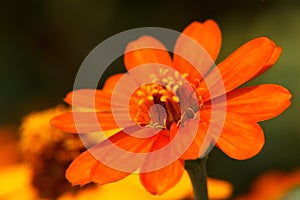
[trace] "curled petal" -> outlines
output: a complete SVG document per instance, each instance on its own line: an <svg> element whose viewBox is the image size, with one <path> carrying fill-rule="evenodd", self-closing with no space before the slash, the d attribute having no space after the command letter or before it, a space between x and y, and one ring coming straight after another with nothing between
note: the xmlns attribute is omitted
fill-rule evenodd
<svg viewBox="0 0 300 200"><path fill-rule="evenodd" d="M250 79L253 79L259 76L265 72L275 64L280 56L282 51L282 48L277 46L276 46L270 59L269 60L261 70L253 77Z"/></svg>

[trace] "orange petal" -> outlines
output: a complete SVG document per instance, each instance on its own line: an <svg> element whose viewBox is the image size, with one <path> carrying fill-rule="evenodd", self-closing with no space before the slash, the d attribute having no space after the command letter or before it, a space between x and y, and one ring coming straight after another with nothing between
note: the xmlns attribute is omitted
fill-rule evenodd
<svg viewBox="0 0 300 200"><path fill-rule="evenodd" d="M143 164L146 155L144 154L150 151L152 147L153 143L156 139L156 135L146 138L142 138L143 134L152 134L156 131L150 128L130 127L132 128L127 128L120 132L112 136L108 139L96 145L89 150L97 157L99 161L92 169L91 173L91 177L92 181L102 184L113 182L124 178L133 172ZM141 136L141 138L135 137L130 134L134 134L137 136ZM133 153L144 153L138 155Z"/></svg>
<svg viewBox="0 0 300 200"><path fill-rule="evenodd" d="M176 152L172 151L172 149L169 144L170 142L169 131L167 130L161 130L157 136L150 150L151 154L148 154L145 159L146 159L140 171L143 172L147 172L154 171L158 169L162 168L170 164L175 160L177 160L178 156L177 157L173 157L171 156L176 156ZM166 156L168 156L168 159L166 159ZM169 160L171 159L169 158L173 159L174 160Z"/></svg>
<svg viewBox="0 0 300 200"><path fill-rule="evenodd" d="M176 185L180 180L183 175L184 170L183 161L179 160L178 160L173 163L159 170L151 172L144 173L140 173L140 181L147 191L154 195L161 195Z"/></svg>
<svg viewBox="0 0 300 200"><path fill-rule="evenodd" d="M184 124L184 126L179 128L185 136L186 139L188 134L189 135L194 135L194 131L197 131L196 134L193 139L191 143L185 151L181 156L180 159L186 160L190 160L197 159L203 155L206 151L210 145L210 140L206 140L205 139L207 131L208 127L208 123L200 122L197 121L199 120L194 120L190 119L192 120L187 120ZM175 137L172 134L174 131L171 126L171 137ZM184 138L179 142L183 143ZM205 140L205 144L204 141L204 139Z"/></svg>
<svg viewBox="0 0 300 200"><path fill-rule="evenodd" d="M75 107L76 108L83 109L87 109L92 111L107 112L112 110L112 105L114 109L117 109L122 108L120 109L128 108L128 106L127 102L123 100L122 96L127 95L129 94L123 92L126 92L124 91L117 91L119 95L115 95L113 100L112 102L113 92L115 92L109 89L111 88L112 90L116 83L117 82L112 82L120 78L121 75L115 75L110 78L109 78L107 83L104 86L103 90L87 89L82 89L73 91L68 93L64 100L67 103Z"/></svg>
<svg viewBox="0 0 300 200"><path fill-rule="evenodd" d="M69 112L62 114L55 117L51 119L50 123L55 127L56 127L66 132L75 133L83 133L96 132L116 129L121 128L116 122L114 117L111 112ZM132 124L130 120L130 119L125 118L128 116L126 114L121 121L118 122L126 124ZM119 119L123 116L122 115L118 115L118 119Z"/></svg>
<svg viewBox="0 0 300 200"><path fill-rule="evenodd" d="M115 182L127 177L128 176L132 173L120 171L112 168L105 165L100 162L96 162L98 163L92 168L91 173L91 177L92 181L99 184L103 184Z"/></svg>
<svg viewBox="0 0 300 200"><path fill-rule="evenodd" d="M213 92L213 96L211 98L221 95L224 93L222 89L222 84L224 84L225 92L228 92L232 90L241 85L249 80L263 69L266 65L270 59L273 53L275 47L275 43L269 39L265 37L261 37L252 40L243 45L234 52L229 56L208 74L205 78L206 83L209 87L209 91L207 90L205 94L202 95L203 99L207 100L210 98L208 94Z"/></svg>
<svg viewBox="0 0 300 200"><path fill-rule="evenodd" d="M252 79L253 79L259 76L265 72L275 64L280 56L282 51L282 48L277 46L276 46L271 57L267 63L265 65Z"/></svg>
<svg viewBox="0 0 300 200"><path fill-rule="evenodd" d="M197 41L198 43L204 47L204 48L209 54L213 60L216 60L220 50L222 39L221 32L216 22L212 20L208 20L203 23L195 22L191 23L183 32L183 33Z"/></svg>
<svg viewBox="0 0 300 200"><path fill-rule="evenodd" d="M104 111L111 110L111 98L112 94L111 91L102 90L88 89L79 89L81 90L76 90L68 93L64 100L67 103L76 107L83 108L92 109L90 110ZM109 85L113 85L111 84L109 83ZM106 87L110 87L112 86L108 86Z"/></svg>
<svg viewBox="0 0 300 200"><path fill-rule="evenodd" d="M126 68L128 71L134 68L135 67L145 64L149 64L154 63L170 66L172 65L172 61L169 53L165 47L161 42L154 38L150 36L143 36L128 44L126 50L125 49L124 61Z"/></svg>
<svg viewBox="0 0 300 200"><path fill-rule="evenodd" d="M281 113L291 105L290 99L292 96L290 92L285 88L281 86L273 84L262 84L264 85L253 86L234 90L227 94L227 100L226 104L227 108L227 112L232 112L237 113L246 117L250 120L257 122L258 121L263 121L275 117ZM207 108L211 108L210 102L207 106L206 104ZM215 108L217 108L219 104L214 104Z"/></svg>
<svg viewBox="0 0 300 200"><path fill-rule="evenodd" d="M118 73L120 74L116 74L111 76L107 79L106 80L103 87L103 90L109 91L113 91L114 88L119 79L125 74L121 73Z"/></svg>
<svg viewBox="0 0 300 200"><path fill-rule="evenodd" d="M90 173L93 166L95 166L98 161L94 157L89 151L85 151L72 162L66 171L66 179L67 177L68 181L72 183L72 185L83 185L88 183L91 182Z"/></svg>
<svg viewBox="0 0 300 200"><path fill-rule="evenodd" d="M179 37L176 43L174 50L174 68L183 74L188 72L189 76L187 78L192 82L196 77L200 78L200 74L193 68L196 67L201 71L201 75L204 76L207 72L213 65L218 55L221 45L221 33L219 28L217 24L212 20L208 20L203 23L198 22L194 22L187 26Z"/></svg>
<svg viewBox="0 0 300 200"><path fill-rule="evenodd" d="M129 171L132 172L136 170L141 164L144 160L145 156L136 156L130 153L144 153L149 152L156 137L155 135L151 137L147 138L139 138L128 135L134 133L143 135L144 134L155 130L150 128L130 127L112 136L106 140L94 146L87 151L83 153L73 161L67 170L66 175L67 179L74 185L78 184L82 185L92 181L102 184L116 181L126 177L130 174ZM125 172L117 168L129 170ZM110 167L102 163L110 164Z"/></svg>
<svg viewBox="0 0 300 200"><path fill-rule="evenodd" d="M224 124L223 129L217 141L217 146L226 154L230 157L235 159L242 160L250 158L254 156L260 152L265 142L264 137L263 131L260 126L256 123L245 118L240 115L233 113L227 112L226 120ZM223 125L214 120L211 124L213 126L218 126Z"/></svg>
<svg viewBox="0 0 300 200"><path fill-rule="evenodd" d="M138 153L144 153L148 152L152 149L153 143L157 138L160 133L165 131L161 131L151 128L142 127L136 126L131 126L133 127L128 127L118 133L114 135L109 138L109 141L118 147L129 152ZM105 146L105 144L99 144L96 148L98 149L102 147L100 146ZM113 156L112 154L111 157Z"/></svg>

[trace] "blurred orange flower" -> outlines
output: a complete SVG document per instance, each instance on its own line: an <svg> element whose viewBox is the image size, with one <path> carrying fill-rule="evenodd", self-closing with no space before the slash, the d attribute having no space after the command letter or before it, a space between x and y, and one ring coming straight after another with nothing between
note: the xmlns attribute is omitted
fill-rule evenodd
<svg viewBox="0 0 300 200"><path fill-rule="evenodd" d="M68 193L61 196L58 200L74 200L95 199L99 198L102 200L120 199L125 200L137 199L148 200L166 200L193 199L193 191L191 183L188 176L187 172L185 172L182 178L176 186L171 189L167 192L160 196L154 196L145 191L142 186L138 184L139 180L139 176L137 174L133 174L122 180L114 183L98 186L99 187L87 188L79 191L76 194L72 193ZM232 185L225 181L216 179L208 178L208 194L210 199L229 199L231 195L232 191Z"/></svg>
<svg viewBox="0 0 300 200"><path fill-rule="evenodd" d="M40 111L35 111L23 117L21 126L19 127L20 135L19 148L22 155L22 159L29 167L31 175L30 179L31 185L35 187L39 198L48 198L55 199L61 194L67 191L73 191L75 188L71 186L65 178L64 172L71 161L75 158L80 155L84 148L79 138L75 135L63 132L53 127L49 124L49 120L55 116L71 110L69 107L58 105L58 106Z"/></svg>
<svg viewBox="0 0 300 200"><path fill-rule="evenodd" d="M300 197L299 189L300 183L300 169L288 173L277 171L271 171L261 175L255 180L249 193L238 197L237 196L236 200L270 200L293 199L299 199ZM295 192L298 191L298 193Z"/></svg>
<svg viewBox="0 0 300 200"><path fill-rule="evenodd" d="M217 90L218 84L212 84L209 89L205 80L209 80L214 83L217 74L221 75L226 95L226 116L220 137L211 138L221 150L232 158L243 160L255 156L261 149L264 143L264 136L263 131L257 122L273 118L285 110L290 104L291 95L288 90L278 85L268 84L235 89L239 86L263 73L273 65L280 56L281 48L267 37L259 37L244 44L213 69L211 62L202 59L193 43L186 39L187 36L204 48L214 62L217 58L221 45L221 33L217 24L212 20L208 20L203 23L195 22L186 27L178 39L175 46L175 52L172 59L169 53L162 43L150 36L143 36L128 44L124 58L125 65L128 71L136 69L140 66L149 63L157 66L149 74L155 83L141 85L133 93L129 101L129 113L135 124L130 127L120 127L115 121L111 102L116 84L124 77L130 77L130 73L114 75L107 80L102 90L83 89L74 91L68 94L64 101L74 106L74 110L56 117L51 120L52 125L64 131L73 133L84 132L89 133L99 131L99 123L104 132L109 130L112 136L83 153L72 162L66 173L67 179L74 185L78 184L83 185L92 181L102 184L113 182L129 176L130 172L125 172L106 165L94 157L89 151L110 155L112 160L126 164L130 163L128 157L118 157L109 150L102 150L110 142L126 152L139 153L155 152L171 143L176 136L177 131L187 136L193 135L194 131L198 130L192 142L179 158L168 165L154 171L140 173L140 180L144 187L152 194L163 194L178 183L184 172L184 160L198 159L211 145L203 143L208 126L219 126L218 119L211 118L212 114L212 104L222 106L224 93L212 96L209 90ZM146 168L153 164L151 159L146 159L136 164L132 170ZM201 66L201 74L188 62L185 58L191 59ZM172 67L177 72L172 72L159 67L159 65ZM153 105L159 105L165 109L165 116L159 108L151 109ZM139 135L153 135L147 138L135 137L127 132ZM93 116L97 117L97 123L93 123ZM153 45L158 48L145 48ZM120 117L126 122L131 120L124 118ZM131 86L123 86L124 90ZM118 97L123 98L122 92ZM189 83L184 82L185 78Z"/></svg>

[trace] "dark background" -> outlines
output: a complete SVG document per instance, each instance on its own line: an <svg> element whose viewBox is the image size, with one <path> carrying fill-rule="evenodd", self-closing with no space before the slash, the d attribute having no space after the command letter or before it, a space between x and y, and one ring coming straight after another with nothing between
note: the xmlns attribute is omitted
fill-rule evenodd
<svg viewBox="0 0 300 200"><path fill-rule="evenodd" d="M249 84L268 83L275 83L288 87L293 94L293 105L282 115L274 119L261 123L265 131L266 143L262 152L256 157L246 161L236 161L229 158L217 149L213 151L208 162L208 175L225 179L233 183L236 194L246 191L251 180L259 174L272 169L291 170L300 166L299 152L300 148L299 104L300 50L300 6L297 0L225 0L203 0L153 1L89 0L85 1L73 0L34 0L22 1L13 0L9 1L0 1L0 90L1 94L0 103L0 125L19 125L23 116L34 110L39 110L54 106L60 103L67 92L71 91L77 71L86 55L97 45L107 38L122 31L134 28L149 26L169 28L180 31L191 22L195 20L202 21L212 18L217 21L222 31L223 43L218 62L243 43L258 36L267 35L284 49L281 58L272 69L265 74ZM105 76L125 70L121 59L113 64L113 70L108 72Z"/></svg>

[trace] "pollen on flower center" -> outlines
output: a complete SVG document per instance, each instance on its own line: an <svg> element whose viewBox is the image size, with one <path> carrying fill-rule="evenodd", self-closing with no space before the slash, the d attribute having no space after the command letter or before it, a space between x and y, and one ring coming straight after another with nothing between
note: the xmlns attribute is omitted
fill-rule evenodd
<svg viewBox="0 0 300 200"><path fill-rule="evenodd" d="M160 68L158 74L151 74L150 77L152 80L152 82L155 82L165 86L165 88L169 89L170 90L174 92L172 93L176 93L176 90L181 86L182 86L185 79L188 75L187 73L181 75L178 71L172 71L168 69L166 69Z"/></svg>

